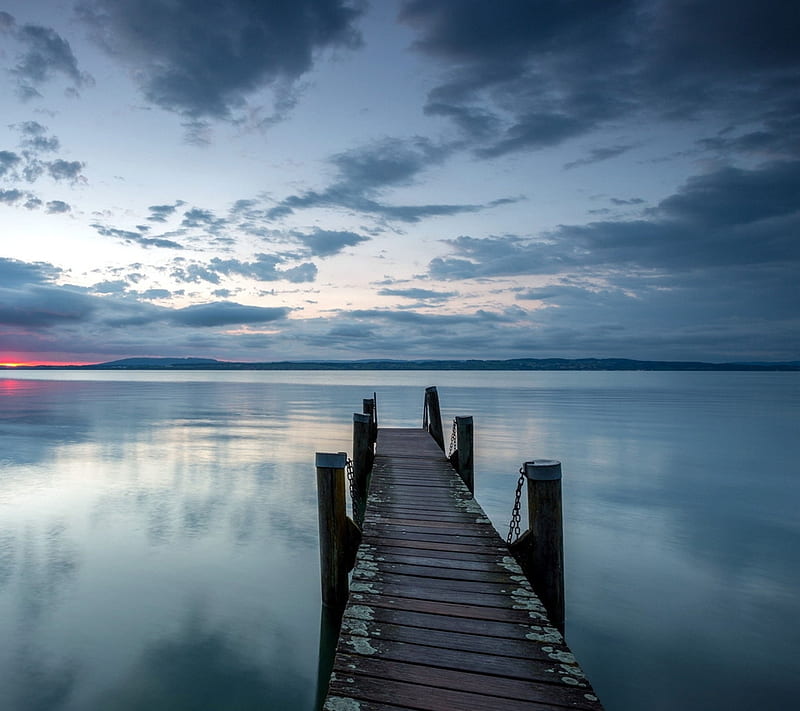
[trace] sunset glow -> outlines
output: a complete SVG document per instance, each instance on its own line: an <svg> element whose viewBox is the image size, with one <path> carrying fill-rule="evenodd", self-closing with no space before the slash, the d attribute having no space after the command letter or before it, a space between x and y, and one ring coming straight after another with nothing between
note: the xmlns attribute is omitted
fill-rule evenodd
<svg viewBox="0 0 800 711"><path fill-rule="evenodd" d="M62 361L29 359L6 359L0 362L0 367L11 368L45 366L54 367L63 367L85 365L90 365L94 361L84 361L80 362Z"/></svg>

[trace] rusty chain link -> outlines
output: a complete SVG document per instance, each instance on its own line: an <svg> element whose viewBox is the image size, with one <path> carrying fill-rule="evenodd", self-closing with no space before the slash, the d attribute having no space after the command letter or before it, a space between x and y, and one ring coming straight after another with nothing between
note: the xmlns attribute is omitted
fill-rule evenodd
<svg viewBox="0 0 800 711"><path fill-rule="evenodd" d="M448 458L452 457L457 448L457 422L454 417L452 428L450 442L449 447Z"/></svg>

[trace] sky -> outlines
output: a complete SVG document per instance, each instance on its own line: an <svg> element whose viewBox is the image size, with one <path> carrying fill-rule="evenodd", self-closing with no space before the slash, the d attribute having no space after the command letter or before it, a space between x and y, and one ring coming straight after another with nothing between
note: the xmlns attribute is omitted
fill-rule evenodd
<svg viewBox="0 0 800 711"><path fill-rule="evenodd" d="M5 0L0 12L0 363L86 363L141 356L202 357L235 360L605 357L719 361L800 361L800 4L784 0L253 0Z"/></svg>

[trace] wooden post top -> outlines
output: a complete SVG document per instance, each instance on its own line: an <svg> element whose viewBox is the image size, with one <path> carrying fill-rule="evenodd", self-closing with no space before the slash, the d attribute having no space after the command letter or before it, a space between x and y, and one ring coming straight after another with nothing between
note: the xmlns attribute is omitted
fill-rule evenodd
<svg viewBox="0 0 800 711"><path fill-rule="evenodd" d="M315 466L318 468L344 469L346 465L347 455L345 452L333 453L324 453L316 452Z"/></svg>
<svg viewBox="0 0 800 711"><path fill-rule="evenodd" d="M524 462L523 469L526 478L536 481L562 480L561 462L557 460L541 459Z"/></svg>

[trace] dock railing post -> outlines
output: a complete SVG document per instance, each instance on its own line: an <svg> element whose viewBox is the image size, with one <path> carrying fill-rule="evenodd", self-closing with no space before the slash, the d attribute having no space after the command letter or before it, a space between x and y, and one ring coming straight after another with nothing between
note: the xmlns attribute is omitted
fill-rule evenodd
<svg viewBox="0 0 800 711"><path fill-rule="evenodd" d="M423 425L436 442L443 452L445 449L442 424L438 393L436 386L426 387L425 394L425 402L423 420Z"/></svg>
<svg viewBox="0 0 800 711"><path fill-rule="evenodd" d="M563 529L561 481L562 477L561 462L554 460L539 459L523 463L522 471L527 481L527 492L529 529L510 547L543 604L553 625L564 635L565 620Z"/></svg>
<svg viewBox="0 0 800 711"><path fill-rule="evenodd" d="M473 416L455 416L456 429L457 455L457 470L468 489L474 496L474 451Z"/></svg>
<svg viewBox="0 0 800 711"><path fill-rule="evenodd" d="M357 524L362 522L365 512L369 477L373 462L373 452L372 429L373 419L370 414L364 414L354 413L353 419L353 517Z"/></svg>
<svg viewBox="0 0 800 711"><path fill-rule="evenodd" d="M352 566L357 540L355 525L346 515L345 481L346 453L318 453L316 455L316 470L318 501L322 602L327 607L341 607L346 603L348 596L348 573Z"/></svg>

